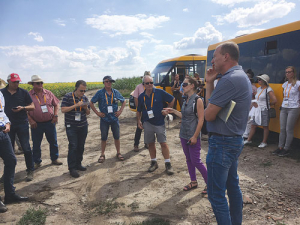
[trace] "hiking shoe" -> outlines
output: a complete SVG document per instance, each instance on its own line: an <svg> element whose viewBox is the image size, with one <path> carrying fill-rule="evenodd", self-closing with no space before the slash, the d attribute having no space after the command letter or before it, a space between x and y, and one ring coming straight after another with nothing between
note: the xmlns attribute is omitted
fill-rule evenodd
<svg viewBox="0 0 300 225"><path fill-rule="evenodd" d="M139 152L139 150L138 146L134 146L134 149L133 149L135 152Z"/></svg>
<svg viewBox="0 0 300 225"><path fill-rule="evenodd" d="M278 153L282 151L282 149L278 148L276 150L271 153L274 155L278 155Z"/></svg>
<svg viewBox="0 0 300 225"><path fill-rule="evenodd" d="M34 171L33 173L33 171L29 171L27 172L26 181L29 182L33 180Z"/></svg>
<svg viewBox="0 0 300 225"><path fill-rule="evenodd" d="M170 162L166 162L165 164L166 172L168 175L173 175L174 173L173 169Z"/></svg>
<svg viewBox="0 0 300 225"><path fill-rule="evenodd" d="M34 168L35 170L39 168L40 166L41 168L41 163L34 163Z"/></svg>
<svg viewBox="0 0 300 225"><path fill-rule="evenodd" d="M70 175L75 178L78 178L80 176L78 172L74 169L71 169L70 171Z"/></svg>
<svg viewBox="0 0 300 225"><path fill-rule="evenodd" d="M151 164L149 168L148 167L148 172L152 172L156 170L158 167L157 161L151 160Z"/></svg>
<svg viewBox="0 0 300 225"><path fill-rule="evenodd" d="M267 147L267 143L263 143L263 142L257 147L262 148L263 148Z"/></svg>
<svg viewBox="0 0 300 225"><path fill-rule="evenodd" d="M63 163L57 159L52 161L52 165L62 165Z"/></svg>
<svg viewBox="0 0 300 225"><path fill-rule="evenodd" d="M244 145L251 144L253 142L251 141L245 140L244 143Z"/></svg>
<svg viewBox="0 0 300 225"><path fill-rule="evenodd" d="M282 157L286 156L290 154L289 150L283 150L285 149L281 150L278 154L278 156Z"/></svg>
<svg viewBox="0 0 300 225"><path fill-rule="evenodd" d="M5 205L1 200L0 198L0 213L3 213L7 211L7 207Z"/></svg>

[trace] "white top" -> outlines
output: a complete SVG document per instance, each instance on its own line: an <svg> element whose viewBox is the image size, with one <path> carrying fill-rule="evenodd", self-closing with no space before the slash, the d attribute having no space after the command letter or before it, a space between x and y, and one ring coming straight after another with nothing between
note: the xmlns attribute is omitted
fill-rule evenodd
<svg viewBox="0 0 300 225"><path fill-rule="evenodd" d="M289 82L287 81L282 85L283 89L283 98L282 107L287 108L299 108L300 106L300 93L299 91L300 81L297 81L295 85L293 87L291 83L287 83Z"/></svg>
<svg viewBox="0 0 300 225"><path fill-rule="evenodd" d="M5 106L5 102L4 97L1 91L0 92L0 126L5 126L5 124L10 123L10 122L4 111Z"/></svg>
<svg viewBox="0 0 300 225"><path fill-rule="evenodd" d="M255 100L257 100L258 105L261 109L262 111L266 109L267 109L266 100L266 88L262 89L260 86L257 90L255 97ZM268 87L267 90L268 94L271 91L273 91L271 87ZM270 108L270 98L268 95L268 102Z"/></svg>

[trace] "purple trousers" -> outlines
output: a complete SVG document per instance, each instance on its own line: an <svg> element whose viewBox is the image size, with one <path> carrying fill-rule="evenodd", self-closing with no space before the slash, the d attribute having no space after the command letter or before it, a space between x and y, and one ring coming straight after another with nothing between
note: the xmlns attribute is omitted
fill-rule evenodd
<svg viewBox="0 0 300 225"><path fill-rule="evenodd" d="M187 144L188 140L181 138L181 143L186 159L188 169L191 180L192 181L196 181L196 167L202 175L202 176L204 180L206 184L207 182L207 170L205 166L201 160L200 156L200 152L201 148L200 139L197 139L197 143L194 145L189 145Z"/></svg>

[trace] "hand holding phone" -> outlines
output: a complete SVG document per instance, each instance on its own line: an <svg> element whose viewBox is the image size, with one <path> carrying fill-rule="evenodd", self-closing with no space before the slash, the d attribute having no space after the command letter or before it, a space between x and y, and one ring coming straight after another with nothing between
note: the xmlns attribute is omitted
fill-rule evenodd
<svg viewBox="0 0 300 225"><path fill-rule="evenodd" d="M187 143L187 145L190 145L191 143L190 139Z"/></svg>

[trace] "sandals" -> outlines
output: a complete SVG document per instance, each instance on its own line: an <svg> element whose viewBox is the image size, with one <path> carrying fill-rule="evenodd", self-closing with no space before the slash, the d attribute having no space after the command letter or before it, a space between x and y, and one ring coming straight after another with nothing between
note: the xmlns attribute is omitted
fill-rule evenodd
<svg viewBox="0 0 300 225"><path fill-rule="evenodd" d="M124 157L120 154L122 153L117 153L116 157L117 157L118 160L123 161L124 161Z"/></svg>
<svg viewBox="0 0 300 225"><path fill-rule="evenodd" d="M182 189L185 191L189 191L198 187L198 185L197 181L192 181Z"/></svg>
<svg viewBox="0 0 300 225"><path fill-rule="evenodd" d="M202 194L207 194L207 185L201 193Z"/></svg>
<svg viewBox="0 0 300 225"><path fill-rule="evenodd" d="M98 163L103 163L105 160L105 155L101 155L98 160Z"/></svg>

